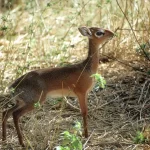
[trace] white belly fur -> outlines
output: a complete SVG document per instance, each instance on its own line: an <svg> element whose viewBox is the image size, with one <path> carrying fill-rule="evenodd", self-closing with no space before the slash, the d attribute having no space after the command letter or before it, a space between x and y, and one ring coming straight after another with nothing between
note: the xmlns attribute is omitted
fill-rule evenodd
<svg viewBox="0 0 150 150"><path fill-rule="evenodd" d="M72 97L76 97L76 95L73 91L65 89L58 89L60 90L56 90L48 92L47 97L55 98L67 96Z"/></svg>
<svg viewBox="0 0 150 150"><path fill-rule="evenodd" d="M49 97L54 98L65 97L63 96L68 97L66 96L71 97L77 97L75 93L69 89L57 89L59 90L55 90L48 92L48 93L46 97L48 98ZM95 82L93 82L91 86L92 87L88 87L90 88L86 91L90 92L93 88L95 84Z"/></svg>

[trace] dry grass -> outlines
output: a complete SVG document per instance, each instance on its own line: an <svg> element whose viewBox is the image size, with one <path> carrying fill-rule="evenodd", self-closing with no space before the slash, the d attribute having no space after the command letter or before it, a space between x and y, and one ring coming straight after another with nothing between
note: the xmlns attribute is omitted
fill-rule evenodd
<svg viewBox="0 0 150 150"><path fill-rule="evenodd" d="M49 66L53 67L82 60L86 55L87 39L81 36L77 28L82 25L91 26L98 26L110 29L116 32L117 36L104 47L100 51L100 59L109 58L107 63L100 63L99 72L106 78L107 84L106 89L90 93L88 102L89 112L89 130L91 134L88 143L83 137L83 143L86 143L85 148L87 150L115 149L120 150L133 150L150 149L148 145L142 145L134 144L133 138L138 130L142 131L143 127L149 124L150 119L149 112L150 99L149 88L149 76L147 73L150 67L149 60L135 51L140 45L145 43L149 40L150 32L150 2L147 0L119 1L105 1L101 0L63 1L56 0L48 1L28 0L20 6L18 6L11 10L4 11L0 13L1 20L0 21L0 90L1 95L6 93L8 85L15 79L28 71ZM69 128L74 120L82 120L79 112L66 108L52 109L54 100L48 100L40 110L36 110L32 113L22 118L22 126L24 135L27 143L34 149L38 149L42 150L51 149L59 143L59 137L60 133ZM7 144L3 146L3 149L12 149L16 150L20 149L11 117L8 124L8 129ZM12 103L6 104L9 99L5 101L1 100L1 111L5 108L11 107ZM76 101L69 100L69 102L78 105Z"/></svg>

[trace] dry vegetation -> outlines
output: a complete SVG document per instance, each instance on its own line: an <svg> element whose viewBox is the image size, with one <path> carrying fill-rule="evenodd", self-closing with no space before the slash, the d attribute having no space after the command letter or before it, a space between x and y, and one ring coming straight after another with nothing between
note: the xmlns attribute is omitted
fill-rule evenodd
<svg viewBox="0 0 150 150"><path fill-rule="evenodd" d="M65 65L67 63L74 63L85 58L87 51L87 39L81 36L78 31L78 27L83 25L90 26L95 26L107 28L116 31L117 36L100 50L100 58L99 73L103 75L107 82L107 86L104 90L92 91L89 96L88 106L89 110L89 123L90 139L81 138L86 150L146 150L150 149L149 144L135 144L133 139L137 131L141 131L150 138L148 126L150 121L150 78L149 80L150 64L149 49L146 49L146 53L139 53L139 46L147 43L147 47L149 47L148 41L150 36L150 1L148 0L87 0L74 0L69 1L51 0L52 1L44 0L27 0L11 9L3 9L0 13L0 94L3 95L7 93L7 88L14 79L31 70L51 66L53 67ZM81 116L79 111L73 110L67 107L57 108L53 108L56 100L52 99L46 102L43 107L22 118L21 123L26 143L31 146L33 150L50 150L59 144L59 137L60 133L71 128L71 125L74 120L82 120ZM0 137L0 149L11 150L16 150L20 149L13 123L11 117L8 122L7 143L2 146L2 142ZM11 98L0 99L0 112L12 106L13 102ZM67 100L76 107L78 107L77 101ZM0 119L1 121L1 112Z"/></svg>

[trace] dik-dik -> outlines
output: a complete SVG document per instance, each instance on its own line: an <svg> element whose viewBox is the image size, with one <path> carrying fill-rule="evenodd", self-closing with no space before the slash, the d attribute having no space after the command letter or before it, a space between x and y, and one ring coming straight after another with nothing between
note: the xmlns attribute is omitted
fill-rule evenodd
<svg viewBox="0 0 150 150"><path fill-rule="evenodd" d="M77 97L80 105L81 111L83 118L84 133L85 137L88 137L87 120L87 98L88 94L92 88L94 82L91 75L96 73L98 69L99 59L99 52L98 52L100 44L101 44L114 36L113 32L101 28L93 27L90 28L86 27L79 27L79 30L82 35L88 37L89 41L88 55L87 58L80 63L69 66L57 68L49 68L31 71L32 72L27 73L16 80L9 88L13 88L13 94L16 101L16 105L8 110L4 111L2 117L2 141L6 140L6 123L8 118L12 115L14 123L17 133L20 145L25 146L23 141L23 137L19 125L19 118L28 112L34 109L34 104L38 102L43 103L46 99L46 97L50 96L55 97L66 96Z"/></svg>

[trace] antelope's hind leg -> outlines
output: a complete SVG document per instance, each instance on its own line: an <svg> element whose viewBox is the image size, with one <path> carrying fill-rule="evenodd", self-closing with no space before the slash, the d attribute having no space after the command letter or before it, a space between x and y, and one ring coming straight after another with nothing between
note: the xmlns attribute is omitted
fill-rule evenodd
<svg viewBox="0 0 150 150"><path fill-rule="evenodd" d="M14 123L17 133L19 142L22 147L25 147L23 140L23 136L19 125L19 118L25 114L26 113L34 109L34 105L32 104L28 105L26 105L14 111L12 115L13 115L13 119Z"/></svg>
<svg viewBox="0 0 150 150"><path fill-rule="evenodd" d="M12 114L19 106L17 103L16 105L9 109L4 111L2 114L2 141L5 141L6 139L6 127L8 118L12 115Z"/></svg>

